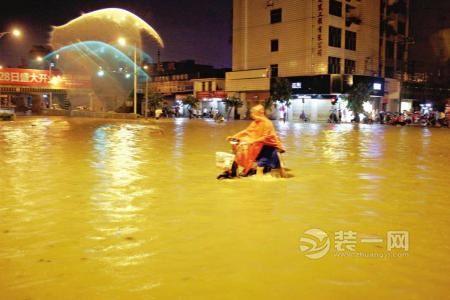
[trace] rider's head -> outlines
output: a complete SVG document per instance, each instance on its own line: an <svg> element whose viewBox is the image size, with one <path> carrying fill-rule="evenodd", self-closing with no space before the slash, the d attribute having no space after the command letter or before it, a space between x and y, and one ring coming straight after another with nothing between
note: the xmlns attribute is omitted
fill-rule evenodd
<svg viewBox="0 0 450 300"><path fill-rule="evenodd" d="M263 117L265 112L265 110L263 106L259 104L259 105L254 106L251 110L251 116L254 120L257 117Z"/></svg>

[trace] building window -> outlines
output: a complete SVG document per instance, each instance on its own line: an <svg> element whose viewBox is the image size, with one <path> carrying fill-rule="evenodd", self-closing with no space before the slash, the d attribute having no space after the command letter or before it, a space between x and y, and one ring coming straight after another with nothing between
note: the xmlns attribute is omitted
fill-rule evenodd
<svg viewBox="0 0 450 300"><path fill-rule="evenodd" d="M280 23L282 20L282 10L281 8L279 9L274 9L270 11L270 22L271 24Z"/></svg>
<svg viewBox="0 0 450 300"><path fill-rule="evenodd" d="M352 50L356 50L356 32L346 31L345 34L345 49Z"/></svg>
<svg viewBox="0 0 450 300"><path fill-rule="evenodd" d="M342 29L331 26L329 26L329 46L336 47L340 48L341 46L341 30Z"/></svg>
<svg viewBox="0 0 450 300"><path fill-rule="evenodd" d="M342 16L342 3L338 1L334 0L331 0L329 6L329 11L330 15L332 15L340 17Z"/></svg>
<svg viewBox="0 0 450 300"><path fill-rule="evenodd" d="M387 41L386 44L386 58L391 59L395 58L394 57L394 43L391 41Z"/></svg>
<svg viewBox="0 0 450 300"><path fill-rule="evenodd" d="M398 20L397 28L397 32L402 35L405 35L406 31L406 26L405 22L399 21Z"/></svg>
<svg viewBox="0 0 450 300"><path fill-rule="evenodd" d="M392 67L385 67L385 77L392 78L394 77L394 68Z"/></svg>
<svg viewBox="0 0 450 300"><path fill-rule="evenodd" d="M405 51L405 45L403 44L398 44L397 49L397 60L402 61L404 59Z"/></svg>
<svg viewBox="0 0 450 300"><path fill-rule="evenodd" d="M346 15L350 14L351 11L355 9L355 7L348 4L345 5Z"/></svg>
<svg viewBox="0 0 450 300"><path fill-rule="evenodd" d="M356 71L356 62L353 60L351 60L345 59L345 68L344 73L347 74L354 74Z"/></svg>
<svg viewBox="0 0 450 300"><path fill-rule="evenodd" d="M271 64L270 66L271 72L271 76L272 78L277 77L278 77L278 64Z"/></svg>
<svg viewBox="0 0 450 300"><path fill-rule="evenodd" d="M328 73L331 74L340 74L340 58L334 57L328 57Z"/></svg>
<svg viewBox="0 0 450 300"><path fill-rule="evenodd" d="M271 52L275 52L279 51L279 40L277 39L273 39L275 40L271 40Z"/></svg>

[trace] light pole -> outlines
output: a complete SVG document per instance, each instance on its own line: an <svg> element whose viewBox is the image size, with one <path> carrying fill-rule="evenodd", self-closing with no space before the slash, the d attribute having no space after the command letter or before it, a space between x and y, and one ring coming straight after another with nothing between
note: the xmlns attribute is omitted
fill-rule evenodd
<svg viewBox="0 0 450 300"><path fill-rule="evenodd" d="M16 38L20 38L22 34L22 32L18 29L14 29L11 31L0 32L0 39L9 34L13 35ZM0 66L0 68L3 68L3 66Z"/></svg>
<svg viewBox="0 0 450 300"><path fill-rule="evenodd" d="M133 91L134 89L133 96L133 105L134 109L133 111L136 116L137 112L137 66L136 62L137 58L136 47L136 43L134 46L134 84Z"/></svg>
<svg viewBox="0 0 450 300"><path fill-rule="evenodd" d="M137 50L136 43L134 43L133 64L134 62L133 71L133 81L134 79L133 86L133 113L136 114L137 114ZM127 45L126 44L126 39L122 37L121 36L118 40L119 44L123 46Z"/></svg>
<svg viewBox="0 0 450 300"><path fill-rule="evenodd" d="M22 35L21 31L17 29L13 29L12 31L1 32L0 35L0 39L4 37L5 35L10 34L11 34L16 37L20 37Z"/></svg>
<svg viewBox="0 0 450 300"><path fill-rule="evenodd" d="M401 71L400 77L400 81L399 102L399 113L402 113L401 107L402 105L402 101L404 85L404 78L405 72L408 72L407 67L405 71L405 63L406 65L408 61L408 57L409 45L410 45L415 43L414 39L408 36L404 37L398 41L398 44L400 44L404 45L404 48L401 59L400 71Z"/></svg>
<svg viewBox="0 0 450 300"><path fill-rule="evenodd" d="M148 85L149 81L148 72L148 67L146 64L144 67L144 71L145 69L147 73L145 89L145 98L144 113L144 117L147 118L148 104Z"/></svg>
<svg viewBox="0 0 450 300"><path fill-rule="evenodd" d="M49 65L49 82L52 83L52 67L54 67L54 63L52 62L50 62ZM53 98L53 94L51 90L50 89L49 96L49 107L51 110L53 103L52 103Z"/></svg>

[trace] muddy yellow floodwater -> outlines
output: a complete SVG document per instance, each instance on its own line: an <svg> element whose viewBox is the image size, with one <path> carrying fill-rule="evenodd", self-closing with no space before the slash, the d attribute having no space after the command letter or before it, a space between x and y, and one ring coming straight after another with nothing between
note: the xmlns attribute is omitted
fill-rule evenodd
<svg viewBox="0 0 450 300"><path fill-rule="evenodd" d="M0 122L0 299L443 299L448 297L450 282L450 192L449 185L450 151L450 129L404 128L373 125L275 123L287 150L284 160L291 177L286 179L252 178L227 181L216 181L215 152L230 150L223 138L247 126L246 120L219 124L202 120L161 120L157 123L55 118L19 118L16 122Z"/></svg>

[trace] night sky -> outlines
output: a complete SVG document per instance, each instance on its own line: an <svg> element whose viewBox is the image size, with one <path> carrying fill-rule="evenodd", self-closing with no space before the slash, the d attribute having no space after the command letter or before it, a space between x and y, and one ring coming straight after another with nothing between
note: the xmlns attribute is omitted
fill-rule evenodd
<svg viewBox="0 0 450 300"><path fill-rule="evenodd" d="M0 31L7 31L12 25L17 24L25 30L25 38L20 42L6 36L0 40L0 64L5 65L11 64L16 65L20 63L20 57L27 57L27 53L33 44L46 44L48 40L48 33L51 29L50 25L61 25L81 15L81 13L103 8L114 7L126 9L134 13L149 23L161 36L165 43L165 47L161 52L161 61L194 59L199 63L209 64L218 67L231 67L231 62L232 0L130 0L114 1L100 0L80 1L74 0L26 1L8 1L9 8L0 10ZM430 56L430 43L429 39L432 33L443 28L450 27L450 0L412 0L413 8L411 15L411 32L416 42L410 49L410 58L422 66L429 66L433 55ZM144 49L156 60L156 49L148 46Z"/></svg>
<svg viewBox="0 0 450 300"><path fill-rule="evenodd" d="M421 72L425 71L430 72L437 69L437 65L440 57L449 58L450 40L446 39L437 44L437 47L432 47L433 41L436 42L436 37L432 34L444 30L450 30L450 0L413 0L411 14L410 18L411 22L411 28L410 35L413 39L414 43L410 47L409 57L410 61L414 63L416 71Z"/></svg>
<svg viewBox="0 0 450 300"><path fill-rule="evenodd" d="M128 10L145 20L158 32L164 41L166 47L161 50L161 61L193 59L198 63L209 64L220 68L231 66L231 18L232 0L146 0L134 1L130 0L116 1L97 0L83 1L76 0L26 1L8 1L9 9L2 9L0 13L0 31L8 31L11 26L16 24L24 30L24 39L20 42L9 36L3 37L0 41L0 64L5 66L9 64L16 65L20 63L20 57L25 57L33 44L47 44L52 25L62 25L84 13L103 8L120 8ZM156 48L145 50L156 60Z"/></svg>

